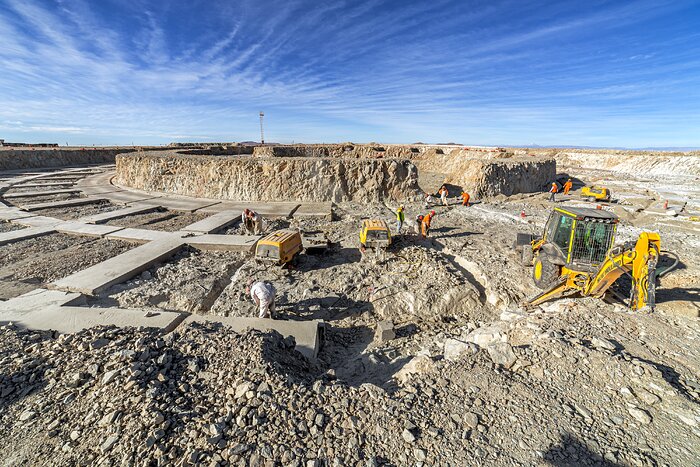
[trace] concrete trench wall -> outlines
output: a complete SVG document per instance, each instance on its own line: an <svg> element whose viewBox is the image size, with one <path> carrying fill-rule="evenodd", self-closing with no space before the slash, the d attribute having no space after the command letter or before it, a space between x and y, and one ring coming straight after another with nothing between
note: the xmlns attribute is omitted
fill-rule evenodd
<svg viewBox="0 0 700 467"><path fill-rule="evenodd" d="M378 202L385 200L402 201L415 198L419 194L417 169L410 161L385 159L293 158L265 158L226 156L198 156L178 154L175 150L150 154L123 154L116 157L116 183L141 190L172 193L189 196L242 201L270 201L291 200L311 202L333 201Z"/></svg>
<svg viewBox="0 0 700 467"><path fill-rule="evenodd" d="M17 149L13 150L0 150L0 170L11 170L41 168L85 165L90 164L95 164L114 163L116 154L133 151L126 149L39 149L32 150L27 149Z"/></svg>

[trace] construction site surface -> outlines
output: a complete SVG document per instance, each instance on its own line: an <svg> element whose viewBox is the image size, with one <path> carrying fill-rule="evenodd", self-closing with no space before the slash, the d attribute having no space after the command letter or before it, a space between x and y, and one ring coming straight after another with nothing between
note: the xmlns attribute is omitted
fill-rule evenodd
<svg viewBox="0 0 700 467"><path fill-rule="evenodd" d="M345 143L326 145L117 148L44 148L0 149L0 432L2 465L283 465L287 466L464 465L697 465L700 452L700 155L695 153ZM553 208L588 208L613 214L618 221L614 244L637 240L642 232L659 233L661 247L678 258L673 272L656 278L654 307L634 310L627 307L630 284L623 276L603 298L573 295L523 307L539 291L515 243L517 234L541 235ZM306 248L287 265L260 261L254 254L259 238L281 229L300 230ZM245 287L253 281L269 281L276 290L274 319L261 319ZM380 255L360 246L360 230L365 220L382 220L390 230L388 248ZM244 208L262 215L264 232L253 235L240 222ZM427 238L419 234L416 217L435 211ZM610 200L592 199L584 187L607 187ZM573 188L549 201L551 183L561 188L570 178ZM396 210L401 205L406 216L401 232L397 232ZM448 193L444 203L437 192L444 187Z"/></svg>

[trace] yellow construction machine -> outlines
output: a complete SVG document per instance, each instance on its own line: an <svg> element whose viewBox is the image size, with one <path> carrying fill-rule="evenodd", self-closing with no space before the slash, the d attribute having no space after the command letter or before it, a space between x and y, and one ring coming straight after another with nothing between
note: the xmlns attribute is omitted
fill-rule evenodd
<svg viewBox="0 0 700 467"><path fill-rule="evenodd" d="M380 219L366 219L362 221L359 237L360 243L360 252L364 255L367 249L373 249L375 253L376 259L381 260L385 259L387 249L391 246L392 240L390 231L385 221Z"/></svg>
<svg viewBox="0 0 700 467"><path fill-rule="evenodd" d="M283 265L291 262L296 259L303 249L302 238L299 230L287 229L283 229L271 233L257 242L255 256L259 260L274 262Z"/></svg>
<svg viewBox="0 0 700 467"><path fill-rule="evenodd" d="M541 237L519 233L516 240L516 248L522 248L521 254L524 265L533 266L533 277L535 285L544 291L525 303L526 306L533 306L558 297L577 294L602 298L608 291L624 301L623 297L609 288L624 275L631 279L631 289L628 305L630 309L637 310L644 308L653 309L655 305L655 288L658 275L657 266L661 253L660 237L657 233L642 232L636 241L613 246L616 229L619 221L616 215L602 209L573 208L555 208L550 215ZM661 273L666 274L677 265L677 261Z"/></svg>
<svg viewBox="0 0 700 467"><path fill-rule="evenodd" d="M607 188L603 187L591 186L584 186L581 190L581 196L587 200L591 202L599 201L603 201L607 202L611 201L611 191Z"/></svg>

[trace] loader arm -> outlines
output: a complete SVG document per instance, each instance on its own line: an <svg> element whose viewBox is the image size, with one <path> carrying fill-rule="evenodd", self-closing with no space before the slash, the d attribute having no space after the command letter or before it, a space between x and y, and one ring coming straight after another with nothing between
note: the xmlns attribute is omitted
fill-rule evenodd
<svg viewBox="0 0 700 467"><path fill-rule="evenodd" d="M645 307L654 308L655 304L655 285L656 279L655 274L660 252L660 236L656 233L642 232L634 246L626 246L612 248L606 258L597 271L591 275L581 291L581 295L588 296L602 297L612 284L624 274L629 274L632 281L632 288L629 307L635 311Z"/></svg>
<svg viewBox="0 0 700 467"><path fill-rule="evenodd" d="M582 273L563 266L560 279L547 290L542 292L523 304L527 306L534 306L553 299L577 293L586 296L602 297L610 287L624 274L629 274L632 280L632 288L629 307L635 311L645 307L654 308L655 302L656 266L659 258L660 248L660 239L658 233L642 232L635 245L625 245L612 248L608 253L604 261L593 274Z"/></svg>

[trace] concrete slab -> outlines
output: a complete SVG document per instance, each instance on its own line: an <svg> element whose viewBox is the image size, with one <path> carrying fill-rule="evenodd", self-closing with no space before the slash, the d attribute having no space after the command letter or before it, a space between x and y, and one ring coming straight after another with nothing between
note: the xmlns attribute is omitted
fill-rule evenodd
<svg viewBox="0 0 700 467"><path fill-rule="evenodd" d="M7 208L0 204L0 220L10 221L13 220L31 217L33 217L36 215L17 209L19 208Z"/></svg>
<svg viewBox="0 0 700 467"><path fill-rule="evenodd" d="M68 304L80 298L82 294L39 288L4 302L0 302L0 311L9 311L26 312L31 311L39 307L56 307Z"/></svg>
<svg viewBox="0 0 700 467"><path fill-rule="evenodd" d="M125 281L138 274L152 265L169 257L181 248L185 244L181 238L172 237L168 239L153 241L137 247L133 249L52 283L50 287L60 290L82 293L88 295L95 295L115 284Z"/></svg>
<svg viewBox="0 0 700 467"><path fill-rule="evenodd" d="M31 227L54 227L66 221L64 221L56 218L44 216L31 215L28 217L24 217L13 220L13 224L14 223Z"/></svg>
<svg viewBox="0 0 700 467"><path fill-rule="evenodd" d="M175 237L175 238L179 238L178 234L153 230L133 228L120 228L121 230L105 235L107 239L121 240L139 243L145 243L153 241L164 240Z"/></svg>
<svg viewBox="0 0 700 467"><path fill-rule="evenodd" d="M116 172L112 170L97 174L86 177L81 180L77 182L78 186L111 186L111 179L115 176Z"/></svg>
<svg viewBox="0 0 700 467"><path fill-rule="evenodd" d="M39 289L4 302L0 302L0 325L11 323L22 328L41 330L52 330L61 333L74 333L91 327L109 325L124 327L129 326L139 327L139 326L160 328L167 332L171 331L182 322L186 315L174 312L163 312L147 313L142 310L121 309L113 308L91 308L72 305L73 302L80 301L81 295L77 293L69 293L52 290Z"/></svg>
<svg viewBox="0 0 700 467"><path fill-rule="evenodd" d="M293 218L306 217L321 218L331 220L332 218L332 202L320 202L316 203L302 203L299 207L293 214Z"/></svg>
<svg viewBox="0 0 700 467"><path fill-rule="evenodd" d="M24 205L21 206L22 209L28 211L35 211L43 209L56 208L71 207L92 204L96 204L105 201L106 198L96 197L94 198L79 198L66 200Z"/></svg>
<svg viewBox="0 0 700 467"><path fill-rule="evenodd" d="M178 198L166 196L160 196L155 199L151 199L143 202L142 204L148 204L165 208L173 211L188 212L192 212L220 203L216 200L202 200L194 198L189 199L183 198Z"/></svg>
<svg viewBox="0 0 700 467"><path fill-rule="evenodd" d="M156 210L158 207L150 206L132 205L132 206L116 210L88 216L78 219L78 221L86 223L99 224L115 219L137 214L145 213Z"/></svg>
<svg viewBox="0 0 700 467"><path fill-rule="evenodd" d="M8 199L30 197L36 197L48 195L71 194L76 193L80 193L81 190L77 189L62 189L58 190L50 190L25 192L11 193L4 194L4 198Z"/></svg>
<svg viewBox="0 0 700 467"><path fill-rule="evenodd" d="M103 186L85 186L79 187L82 192L89 196L92 195L99 195L108 193L112 193L124 191L122 189L115 187L111 185L105 185Z"/></svg>
<svg viewBox="0 0 700 467"><path fill-rule="evenodd" d="M180 230L187 232L210 234L222 229L236 222L239 222L241 217L241 211L236 210L234 211L222 211L195 223L189 225Z"/></svg>
<svg viewBox="0 0 700 467"><path fill-rule="evenodd" d="M291 217L292 213L300 206L300 203L294 202L269 202L265 203L255 202L240 202L224 201L215 205L201 209L200 212L207 212L216 213L224 211L237 211L239 216L244 209L251 209L260 214L266 218L286 218Z"/></svg>
<svg viewBox="0 0 700 467"><path fill-rule="evenodd" d="M0 245L3 245L15 242L50 234L56 231L54 227L34 227L23 229L0 233Z"/></svg>
<svg viewBox="0 0 700 467"><path fill-rule="evenodd" d="M70 221L57 225L56 230L61 233L65 233L75 235L97 237L102 238L109 234L123 229L122 227L116 226L112 226L89 224L77 221Z"/></svg>
<svg viewBox="0 0 700 467"><path fill-rule="evenodd" d="M56 182L38 183L33 182L29 183L13 184L12 187L15 188L31 188L52 187L57 187L74 186L76 182Z"/></svg>
<svg viewBox="0 0 700 467"><path fill-rule="evenodd" d="M234 251L252 252L261 236L218 235L210 234L205 235L187 237L183 239L191 247L203 250Z"/></svg>
<svg viewBox="0 0 700 467"><path fill-rule="evenodd" d="M255 318L235 317L224 317L209 315L191 315L184 320L185 324L196 322L198 323L211 322L217 322L230 327L236 332L242 332L248 329L253 329L265 332L271 330L277 331L284 337L290 336L294 337L296 344L296 349L310 360L316 359L317 357L325 336L325 325L322 320L304 321L287 321Z"/></svg>
<svg viewBox="0 0 700 467"><path fill-rule="evenodd" d="M123 204L138 203L157 198L161 197L158 195L153 195L145 194L122 190L123 191L114 191L106 192L98 196L108 199L112 202L116 204ZM150 206L154 203L149 203Z"/></svg>

